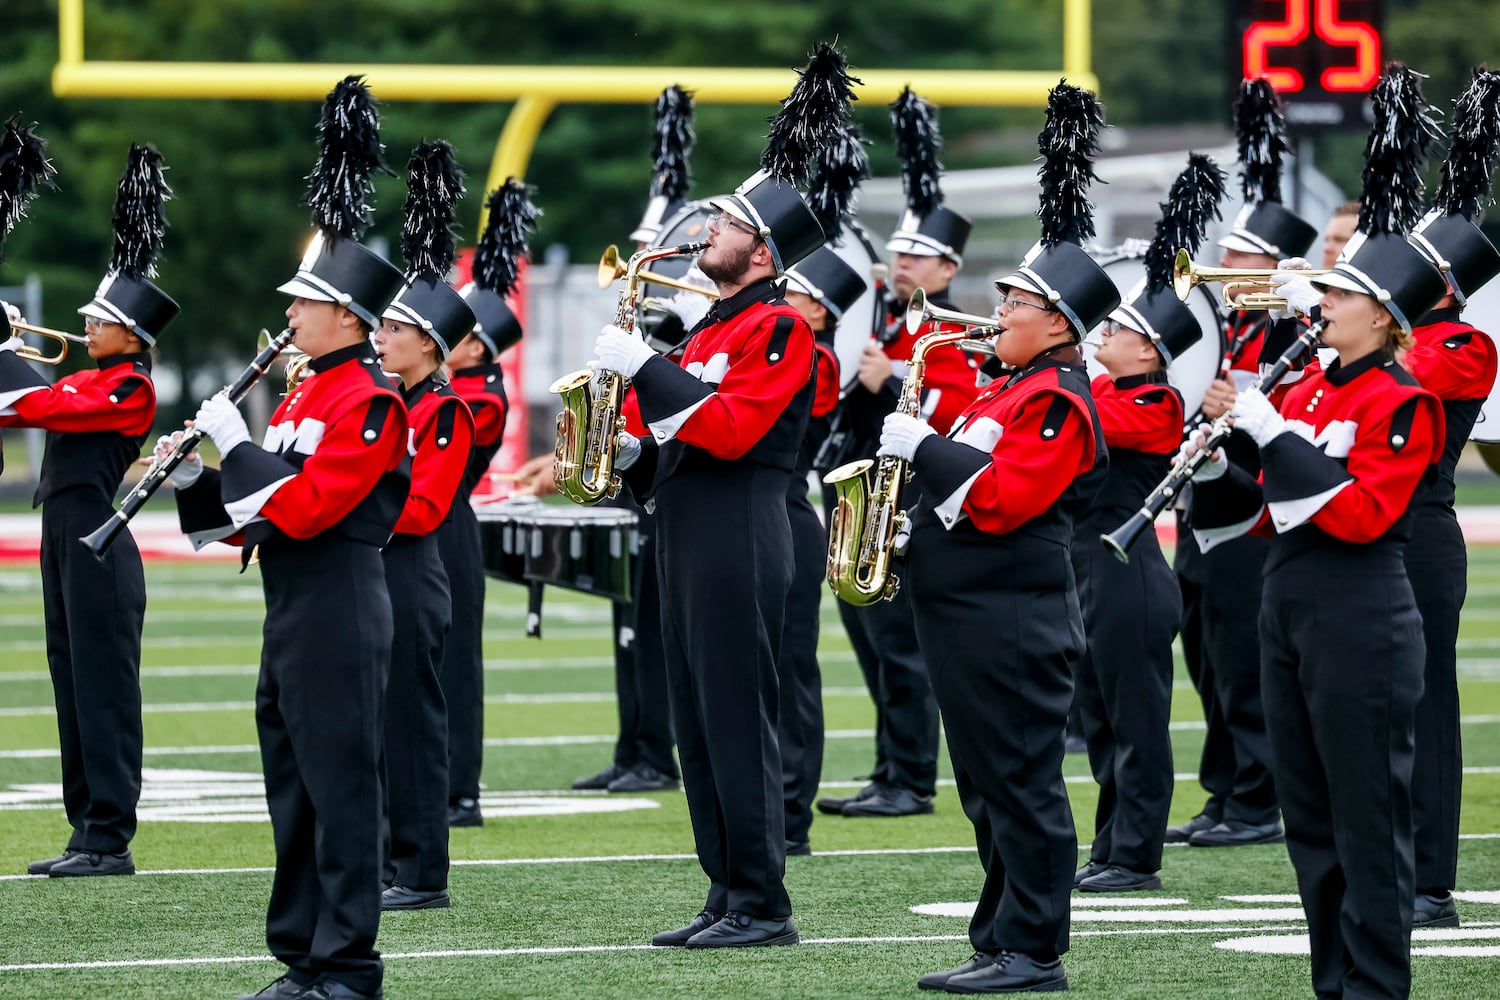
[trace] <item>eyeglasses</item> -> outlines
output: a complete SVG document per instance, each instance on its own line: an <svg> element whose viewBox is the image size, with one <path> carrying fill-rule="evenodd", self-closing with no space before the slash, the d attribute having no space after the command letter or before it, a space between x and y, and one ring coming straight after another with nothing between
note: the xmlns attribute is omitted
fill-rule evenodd
<svg viewBox="0 0 1500 1000"><path fill-rule="evenodd" d="M1013 297L1002 297L997 306L997 312L1002 313L1015 306L1027 306L1045 312L1053 312L1058 311L1050 306L1033 302L1025 299Z"/></svg>
<svg viewBox="0 0 1500 1000"><path fill-rule="evenodd" d="M710 229L721 230L726 226L745 233L760 240L760 232L738 219L724 212L720 212L709 217L706 224Z"/></svg>

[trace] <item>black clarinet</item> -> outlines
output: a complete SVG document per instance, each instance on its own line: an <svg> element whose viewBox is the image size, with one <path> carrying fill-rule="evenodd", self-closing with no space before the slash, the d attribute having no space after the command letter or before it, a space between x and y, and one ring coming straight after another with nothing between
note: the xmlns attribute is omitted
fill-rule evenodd
<svg viewBox="0 0 1500 1000"><path fill-rule="evenodd" d="M205 436L203 432L194 427L187 430L166 456L152 462L137 485L126 497L119 508L109 519L80 541L101 561L115 539L180 464L194 451ZM238 405L293 339L294 331L288 328L270 340L245 370L218 394Z"/></svg>
<svg viewBox="0 0 1500 1000"><path fill-rule="evenodd" d="M1176 498L1195 473L1225 441L1232 429L1232 421L1227 411L1212 423L1205 442L1195 453L1172 469L1164 480L1149 494L1140 510L1113 532L1100 535L1100 539L1122 563L1129 563L1128 550L1137 539ZM1323 324L1319 322L1306 327L1277 360L1251 387L1264 391L1272 390L1307 354L1323 329Z"/></svg>

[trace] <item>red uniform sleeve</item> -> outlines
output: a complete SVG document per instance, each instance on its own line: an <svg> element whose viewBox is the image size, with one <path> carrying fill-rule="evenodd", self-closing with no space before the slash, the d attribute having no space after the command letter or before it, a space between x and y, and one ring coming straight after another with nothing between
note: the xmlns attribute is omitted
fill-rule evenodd
<svg viewBox="0 0 1500 1000"><path fill-rule="evenodd" d="M415 453L412 458L410 491L394 529L397 534L428 535L440 526L451 508L466 468L475 435L474 422L462 400L449 397L432 409L431 416L418 431ZM450 435L441 433L447 421L452 423Z"/></svg>
<svg viewBox="0 0 1500 1000"><path fill-rule="evenodd" d="M832 411L838 403L841 388L839 364L837 357L829 346L817 342L814 346L816 368L815 373L816 387L811 416L815 418L824 416Z"/></svg>
<svg viewBox="0 0 1500 1000"><path fill-rule="evenodd" d="M1180 396L1168 387L1155 382L1125 390L1118 389L1107 375L1094 379L1092 388L1096 408L1107 445L1151 454L1172 454L1180 447L1185 416Z"/></svg>
<svg viewBox="0 0 1500 1000"><path fill-rule="evenodd" d="M997 534L1009 533L1053 506L1075 478L1092 467L1095 449L1092 427L1079 406L1071 405L1057 433L1047 438L1042 431L1050 410L1062 394L1042 390L1021 403L992 450L989 465L970 486L962 508L978 529Z"/></svg>
<svg viewBox="0 0 1500 1000"><path fill-rule="evenodd" d="M1347 471L1355 480L1335 495L1309 520L1331 536L1351 542L1366 543L1383 536L1406 510L1422 476L1440 451L1444 427L1441 406L1435 397L1425 394L1414 397L1416 410L1401 450L1392 448L1392 413L1370 426L1361 425L1347 459Z"/></svg>
<svg viewBox="0 0 1500 1000"><path fill-rule="evenodd" d="M799 316L792 318L783 314L769 316L749 333L716 389L697 407L676 432L677 440L704 449L717 458L731 460L743 456L765 435L812 376L814 337L808 324ZM780 322L793 323L781 351L770 350L773 333ZM780 354L772 361L770 354Z"/></svg>
<svg viewBox="0 0 1500 1000"><path fill-rule="evenodd" d="M478 446L485 447L495 443L503 436L507 415L505 408L495 398L467 399L473 426L473 443Z"/></svg>
<svg viewBox="0 0 1500 1000"><path fill-rule="evenodd" d="M625 431L635 437L643 437L649 435L649 431L640 414L639 401L632 385L626 392L622 400L621 409L621 416L625 423Z"/></svg>
<svg viewBox="0 0 1500 1000"><path fill-rule="evenodd" d="M132 373L118 380L97 378L61 380L49 389L31 392L12 403L15 416L7 421L7 426L22 426L62 432L116 432L132 436L148 433L154 420L156 407L155 391L150 379Z"/></svg>
<svg viewBox="0 0 1500 1000"><path fill-rule="evenodd" d="M370 493L382 475L397 468L404 456L407 437L407 416L404 406L379 397L353 407L328 426L314 453L308 456L300 471L276 489L258 512L292 538L310 539L341 521ZM363 434L372 406L383 405L387 410L373 443L367 442Z"/></svg>
<svg viewBox="0 0 1500 1000"><path fill-rule="evenodd" d="M1443 400L1486 399L1496 381L1497 357L1495 344L1481 331L1456 327L1450 334L1420 341L1405 354L1402 365L1423 387Z"/></svg>

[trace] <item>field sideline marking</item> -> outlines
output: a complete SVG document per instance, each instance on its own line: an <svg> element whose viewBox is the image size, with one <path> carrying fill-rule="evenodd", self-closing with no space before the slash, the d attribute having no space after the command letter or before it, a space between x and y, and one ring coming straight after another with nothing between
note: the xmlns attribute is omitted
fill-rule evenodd
<svg viewBox="0 0 1500 1000"><path fill-rule="evenodd" d="M666 953L674 949L661 949L647 943L615 945L590 945L461 950L457 949L401 953L387 952L381 956L386 960L402 960L428 958L480 958L545 956L638 951ZM13 972L256 963L276 961L272 955L207 957L38 963L0 965L0 972ZM940 935L906 935L829 938L803 938L800 945L900 944L968 941L966 933ZM1073 937L1097 937L1142 935L1227 933L1225 927L1172 929L1152 928L1071 931ZM1278 925L1236 928L1240 931L1283 932L1297 931L1296 927Z"/></svg>

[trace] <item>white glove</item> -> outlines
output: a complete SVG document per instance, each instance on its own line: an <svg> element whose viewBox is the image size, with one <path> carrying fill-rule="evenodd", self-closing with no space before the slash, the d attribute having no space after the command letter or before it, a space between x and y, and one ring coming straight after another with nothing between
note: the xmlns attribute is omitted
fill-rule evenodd
<svg viewBox="0 0 1500 1000"><path fill-rule="evenodd" d="M14 335L0 344L0 352L13 352L19 350L25 343L19 335Z"/></svg>
<svg viewBox="0 0 1500 1000"><path fill-rule="evenodd" d="M1174 468L1183 465L1202 450L1212 425L1203 422L1183 443L1173 461ZM1191 479L1195 482L1207 482L1221 477L1227 472L1228 462L1222 451L1216 449L1193 473Z"/></svg>
<svg viewBox="0 0 1500 1000"><path fill-rule="evenodd" d="M195 450L181 460L168 476L175 489L185 489L193 485L201 475L204 467L201 458ZM158 462L164 461L174 448L180 444L184 433L179 431L172 434L159 436L153 454L154 460Z"/></svg>
<svg viewBox="0 0 1500 1000"><path fill-rule="evenodd" d="M878 455L895 457L910 461L923 439L937 432L923 420L900 413L891 413L885 418L879 444Z"/></svg>
<svg viewBox="0 0 1500 1000"><path fill-rule="evenodd" d="M624 431L619 431L616 436L615 442L616 446L615 468L621 471L627 470L637 462L642 452L642 446L638 438Z"/></svg>
<svg viewBox="0 0 1500 1000"><path fill-rule="evenodd" d="M1279 295L1287 301L1288 309L1274 309L1269 311L1272 320L1288 319L1293 315L1306 316L1321 302L1323 293L1314 286L1308 278L1293 271L1273 274L1269 278L1273 293Z"/></svg>
<svg viewBox="0 0 1500 1000"><path fill-rule="evenodd" d="M591 369L617 372L628 377L634 377L642 365L656 354L643 340L610 323L603 327L596 341L594 360L588 364Z"/></svg>
<svg viewBox="0 0 1500 1000"><path fill-rule="evenodd" d="M25 321L19 308L9 302L0 300L0 306L4 311L7 318L11 323L20 323Z"/></svg>
<svg viewBox="0 0 1500 1000"><path fill-rule="evenodd" d="M213 440L221 455L227 456L237 445L250 440L248 428L237 407L224 396L216 395L202 404L194 418L194 426Z"/></svg>
<svg viewBox="0 0 1500 1000"><path fill-rule="evenodd" d="M1287 430L1284 420L1264 394L1257 389L1247 388L1239 393L1233 406L1229 412L1236 428L1247 433L1262 447Z"/></svg>

